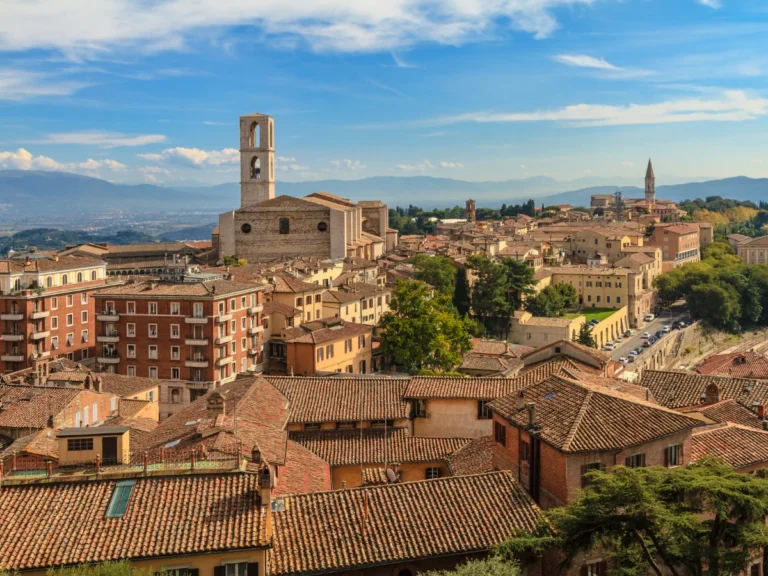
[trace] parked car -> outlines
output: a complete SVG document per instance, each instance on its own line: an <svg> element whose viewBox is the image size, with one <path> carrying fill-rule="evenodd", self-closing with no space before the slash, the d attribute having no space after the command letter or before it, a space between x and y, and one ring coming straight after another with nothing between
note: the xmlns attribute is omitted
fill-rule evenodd
<svg viewBox="0 0 768 576"><path fill-rule="evenodd" d="M627 363L628 361L627 357L620 357L619 360L619 362L623 363Z"/></svg>
<svg viewBox="0 0 768 576"><path fill-rule="evenodd" d="M645 339L649 339L651 336L651 334L647 331L643 333L642 338Z"/></svg>
<svg viewBox="0 0 768 576"><path fill-rule="evenodd" d="M614 350L616 346L615 345L613 342L609 342L605 344L604 348L605 350L610 351Z"/></svg>
<svg viewBox="0 0 768 576"><path fill-rule="evenodd" d="M624 338L620 336L619 336L615 338L615 342L616 342L620 343L624 341Z"/></svg>
<svg viewBox="0 0 768 576"><path fill-rule="evenodd" d="M630 363L634 363L636 359L636 356L631 356L631 354L628 358L628 362Z"/></svg>
<svg viewBox="0 0 768 576"><path fill-rule="evenodd" d="M676 330L681 328L681 321L674 321L671 328Z"/></svg>
<svg viewBox="0 0 768 576"><path fill-rule="evenodd" d="M658 339L660 339L663 337L664 333L660 330L659 330L655 333L655 337Z"/></svg>
<svg viewBox="0 0 768 576"><path fill-rule="evenodd" d="M638 354L639 353L635 350L633 350L629 352L629 357L632 358L636 357Z"/></svg>
<svg viewBox="0 0 768 576"><path fill-rule="evenodd" d="M644 319L647 322L653 321L655 318L654 314L647 314Z"/></svg>
<svg viewBox="0 0 768 576"><path fill-rule="evenodd" d="M642 354L644 350L641 346L634 351L639 355Z"/></svg>
<svg viewBox="0 0 768 576"><path fill-rule="evenodd" d="M624 332L624 337L627 338L629 338L632 334L632 330L628 329Z"/></svg>
<svg viewBox="0 0 768 576"><path fill-rule="evenodd" d="M668 334L671 330L669 325L664 325L661 331L666 334L667 332Z"/></svg>
<svg viewBox="0 0 768 576"><path fill-rule="evenodd" d="M651 339L644 341L642 346L648 348L646 347L650 347L652 344Z"/></svg>

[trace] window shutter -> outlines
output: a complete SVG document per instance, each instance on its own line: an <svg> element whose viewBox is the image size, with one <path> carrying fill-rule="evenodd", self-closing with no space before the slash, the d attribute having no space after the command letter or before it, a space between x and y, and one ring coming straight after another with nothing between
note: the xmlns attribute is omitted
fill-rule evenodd
<svg viewBox="0 0 768 576"><path fill-rule="evenodd" d="M626 467L630 467L631 465L631 457L626 457L625 460L625 465Z"/></svg>
<svg viewBox="0 0 768 576"><path fill-rule="evenodd" d="M187 576L199 576L199 569L197 568L189 568L191 569L187 569Z"/></svg>
<svg viewBox="0 0 768 576"><path fill-rule="evenodd" d="M258 576L259 574L259 564L257 563L248 563L247 565L246 576Z"/></svg>
<svg viewBox="0 0 768 576"><path fill-rule="evenodd" d="M641 467L645 467L646 465L645 453L641 454Z"/></svg>
<svg viewBox="0 0 768 576"><path fill-rule="evenodd" d="M670 455L671 447L667 447L664 452L664 465L665 467L669 467L670 463Z"/></svg>
<svg viewBox="0 0 768 576"><path fill-rule="evenodd" d="M226 576L226 567L224 566L215 566L214 569L214 575L212 576Z"/></svg>
<svg viewBox="0 0 768 576"><path fill-rule="evenodd" d="M581 468L581 487L584 488L588 484L588 480L585 476L588 470L588 469L587 465L582 465Z"/></svg>
<svg viewBox="0 0 768 576"><path fill-rule="evenodd" d="M602 561L599 563L599 567L598 572L599 576L606 576L607 574L607 561Z"/></svg>
<svg viewBox="0 0 768 576"><path fill-rule="evenodd" d="M588 567L587 565L583 565L580 570L580 576L588 576Z"/></svg>

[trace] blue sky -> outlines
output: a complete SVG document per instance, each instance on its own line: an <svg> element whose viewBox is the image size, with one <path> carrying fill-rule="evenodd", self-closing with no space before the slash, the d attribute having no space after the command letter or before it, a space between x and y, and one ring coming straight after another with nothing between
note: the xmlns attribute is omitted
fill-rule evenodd
<svg viewBox="0 0 768 576"><path fill-rule="evenodd" d="M565 180L600 176L641 181L648 156L653 158L658 183L737 175L768 176L768 4L757 0L280 0L98 0L4 0L0 6L0 168L67 170L120 182L154 182L167 184L232 182L238 179L237 116L255 111L275 116L278 180L301 180L396 175L425 175L473 180L498 180L543 175Z"/></svg>

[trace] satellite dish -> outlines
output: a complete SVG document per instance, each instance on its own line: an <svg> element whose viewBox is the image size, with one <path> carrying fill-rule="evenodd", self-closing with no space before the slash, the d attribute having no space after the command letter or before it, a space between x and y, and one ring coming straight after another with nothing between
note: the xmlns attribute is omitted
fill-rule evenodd
<svg viewBox="0 0 768 576"><path fill-rule="evenodd" d="M393 483L397 482L397 476L393 470L388 468L386 471L386 475L389 483Z"/></svg>

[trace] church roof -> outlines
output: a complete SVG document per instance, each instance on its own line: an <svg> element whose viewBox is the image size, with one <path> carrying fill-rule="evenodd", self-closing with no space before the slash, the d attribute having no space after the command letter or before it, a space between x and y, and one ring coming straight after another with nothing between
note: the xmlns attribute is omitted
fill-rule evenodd
<svg viewBox="0 0 768 576"><path fill-rule="evenodd" d="M646 173L646 179L651 178L655 178L655 177L650 157L649 160Z"/></svg>
<svg viewBox="0 0 768 576"><path fill-rule="evenodd" d="M318 204L287 195L277 196L277 197L260 202L253 207L249 207L248 210L252 210L254 208L267 208L273 207L278 208L286 208L293 207L305 209L318 209Z"/></svg>

